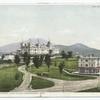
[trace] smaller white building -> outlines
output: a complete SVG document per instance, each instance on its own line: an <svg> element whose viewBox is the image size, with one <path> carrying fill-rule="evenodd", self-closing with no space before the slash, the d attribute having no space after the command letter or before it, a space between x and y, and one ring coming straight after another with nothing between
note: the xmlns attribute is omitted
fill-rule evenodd
<svg viewBox="0 0 100 100"><path fill-rule="evenodd" d="M78 61L79 73L84 74L93 74L100 73L100 57L87 56L85 57L80 57Z"/></svg>
<svg viewBox="0 0 100 100"><path fill-rule="evenodd" d="M14 62L14 55L12 54L5 54L3 60L12 60L10 61Z"/></svg>
<svg viewBox="0 0 100 100"><path fill-rule="evenodd" d="M0 61L2 58L2 56L0 56Z"/></svg>

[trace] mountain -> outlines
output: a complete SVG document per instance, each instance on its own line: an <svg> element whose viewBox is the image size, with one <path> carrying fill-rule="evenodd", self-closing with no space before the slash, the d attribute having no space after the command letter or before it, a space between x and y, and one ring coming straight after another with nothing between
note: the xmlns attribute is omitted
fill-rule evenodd
<svg viewBox="0 0 100 100"><path fill-rule="evenodd" d="M0 55L3 53L7 53L14 52L20 48L20 42L16 43L13 43L3 46L0 47ZM49 41L39 38L37 39L35 39L37 38L29 39L23 42L31 42L33 45L37 43L38 42L41 44L45 44Z"/></svg>
<svg viewBox="0 0 100 100"><path fill-rule="evenodd" d="M99 50L92 48L89 47L83 44L79 43L76 44L68 46L64 45L56 45L54 46L60 50L60 53L63 49L65 52L72 51L73 53L74 54L78 54L86 56L86 55L93 54L96 56L100 56L100 50ZM3 46L0 47L0 55L4 53L7 53L14 52L20 48L20 42L16 43L14 43ZM41 44L45 44L49 41L40 38L36 39L37 38L32 38L34 39L30 39L23 42L32 42L32 44L34 44L38 42Z"/></svg>
<svg viewBox="0 0 100 100"><path fill-rule="evenodd" d="M83 44L79 43L69 46L61 45L55 45L55 47L57 47L60 51L60 53L63 49L67 54L68 51L72 51L74 55L75 54L78 54L86 56L87 55L94 54L96 56L100 56L100 50L92 48L89 47Z"/></svg>

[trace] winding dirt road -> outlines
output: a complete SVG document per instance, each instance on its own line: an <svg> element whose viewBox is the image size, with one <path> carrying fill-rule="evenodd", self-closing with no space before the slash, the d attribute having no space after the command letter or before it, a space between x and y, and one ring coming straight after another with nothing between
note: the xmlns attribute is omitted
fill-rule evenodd
<svg viewBox="0 0 100 100"><path fill-rule="evenodd" d="M21 72L24 73L23 80L22 84L18 87L11 91L12 92L76 92L82 90L88 89L96 87L98 83L98 79L87 80L77 81L68 81L56 79L43 77L37 76L36 74L32 74L32 73L26 71L25 69L25 65L21 66L17 69ZM55 83L55 86L49 88L41 89L32 89L30 88L30 84L32 77L33 76L38 77L52 81Z"/></svg>

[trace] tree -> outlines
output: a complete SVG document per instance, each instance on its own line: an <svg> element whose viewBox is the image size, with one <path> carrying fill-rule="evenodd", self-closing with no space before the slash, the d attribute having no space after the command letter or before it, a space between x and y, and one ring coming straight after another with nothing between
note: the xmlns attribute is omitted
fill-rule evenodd
<svg viewBox="0 0 100 100"><path fill-rule="evenodd" d="M35 55L33 58L33 62L35 67L38 68L39 68L39 65L40 67L43 61L43 56Z"/></svg>
<svg viewBox="0 0 100 100"><path fill-rule="evenodd" d="M25 63L26 61L26 66L28 66L30 62L30 57L31 56L27 55L26 59Z"/></svg>
<svg viewBox="0 0 100 100"><path fill-rule="evenodd" d="M62 53L61 54L62 58L67 58L67 55L64 50L60 52Z"/></svg>
<svg viewBox="0 0 100 100"><path fill-rule="evenodd" d="M30 62L30 56L26 51L23 56L24 58L23 59L27 67L28 67L28 66Z"/></svg>
<svg viewBox="0 0 100 100"><path fill-rule="evenodd" d="M46 46L49 48L51 44L50 41L48 41Z"/></svg>
<svg viewBox="0 0 100 100"><path fill-rule="evenodd" d="M68 53L68 58L71 58L73 56L73 52L71 51L66 52Z"/></svg>
<svg viewBox="0 0 100 100"><path fill-rule="evenodd" d="M50 56L52 54L53 50L50 49L49 52Z"/></svg>
<svg viewBox="0 0 100 100"><path fill-rule="evenodd" d="M39 63L40 61L40 66L41 66L44 60L44 55L40 55L40 59Z"/></svg>
<svg viewBox="0 0 100 100"><path fill-rule="evenodd" d="M59 67L59 71L61 75L63 71L63 69L65 65L64 61L60 63L58 67Z"/></svg>
<svg viewBox="0 0 100 100"><path fill-rule="evenodd" d="M2 58L1 59L3 60L5 56L6 55L2 54Z"/></svg>
<svg viewBox="0 0 100 100"><path fill-rule="evenodd" d="M14 61L16 64L17 66L20 62L20 58L19 55L15 55L15 57Z"/></svg>
<svg viewBox="0 0 100 100"><path fill-rule="evenodd" d="M51 57L48 53L45 57L45 62L48 67L48 73L50 68L51 62Z"/></svg>

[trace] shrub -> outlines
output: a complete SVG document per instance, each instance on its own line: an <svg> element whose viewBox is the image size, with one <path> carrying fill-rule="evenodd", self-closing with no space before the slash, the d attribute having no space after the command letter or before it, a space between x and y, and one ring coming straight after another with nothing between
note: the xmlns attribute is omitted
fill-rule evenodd
<svg viewBox="0 0 100 100"><path fill-rule="evenodd" d="M40 72L36 73L38 76L42 76L42 73L38 73Z"/></svg>
<svg viewBox="0 0 100 100"><path fill-rule="evenodd" d="M49 76L48 72L44 72L43 71L42 76L48 77Z"/></svg>

